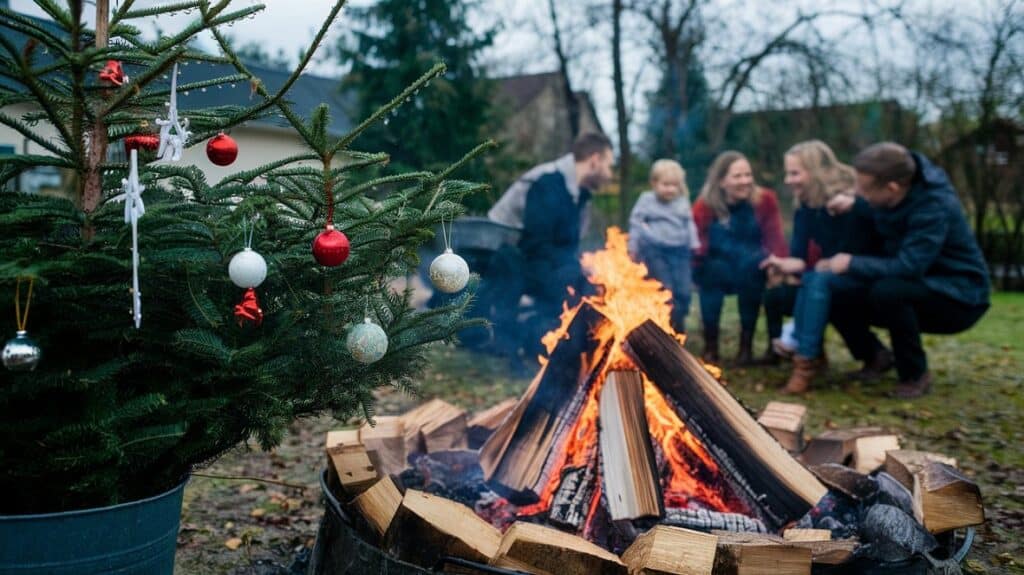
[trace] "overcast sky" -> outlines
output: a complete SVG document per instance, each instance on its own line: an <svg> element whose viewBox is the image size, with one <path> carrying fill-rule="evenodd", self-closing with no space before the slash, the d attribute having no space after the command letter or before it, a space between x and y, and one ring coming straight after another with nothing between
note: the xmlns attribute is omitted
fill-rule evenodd
<svg viewBox="0 0 1024 575"><path fill-rule="evenodd" d="M502 25L502 31L486 59L490 70L498 75L556 70L557 65L549 40L538 35L549 29L546 0L484 0L473 24L481 27L496 23ZM265 10L255 18L238 23L226 31L242 43L253 41L262 43L272 55L282 48L291 58L307 43L334 4L334 0L264 0ZM813 9L825 5L859 11L868 6L893 4L899 0L834 0L824 3L819 0L789 0L782 9L774 3L751 0L724 0L716 4L721 18L729 28L724 35L713 29L707 31L711 44L718 52L743 51L745 41L783 26L801 9ZM602 123L608 132L615 131L615 111L611 77L611 63L607 51L607 25L600 23L589 33L570 38L572 46L587 53L572 72L576 88L590 90ZM658 75L645 47L647 38L634 30L626 30L625 62L628 88L638 95L653 87ZM850 46L849 52L854 58L891 57L905 49L905 40L897 26L877 31L874 37L843 36L841 41ZM922 13L955 11L971 18L982 12L985 4L995 0L904 0L907 5ZM178 30L195 16L180 15L157 18L152 24L166 31ZM322 53L314 62L313 71L321 75L339 75L341 69ZM836 19L823 24L824 32L839 35L851 25L849 20ZM43 15L31 0L11 0L11 8L36 15ZM559 4L563 20L572 20L572 10L581 3L576 0L562 0ZM333 44L347 24L344 14L330 31L326 44ZM639 130L643 121L642 97L634 97L637 106L634 130ZM235 0L235 7L257 4L256 0ZM143 7L160 4L151 0L138 0L136 4ZM349 4L366 5L369 0L353 0ZM110 0L113 7L119 0ZM205 44L212 49L212 41Z"/></svg>

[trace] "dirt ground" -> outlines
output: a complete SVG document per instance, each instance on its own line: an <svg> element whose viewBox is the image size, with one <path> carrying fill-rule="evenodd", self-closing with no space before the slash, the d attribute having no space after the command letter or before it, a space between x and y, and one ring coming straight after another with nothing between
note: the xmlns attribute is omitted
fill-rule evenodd
<svg viewBox="0 0 1024 575"><path fill-rule="evenodd" d="M802 400L809 406L809 433L815 434L827 428L882 424L903 434L905 447L939 451L958 458L960 467L981 484L988 518L966 562L965 571L972 574L1024 573L1024 342L1019 340L1024 314L1023 296L998 297L992 310L975 329L961 336L925 339L937 385L930 396L914 402L890 399L884 393L895 383L891 380L870 386L840 384L839 372L856 367L833 333L828 341L833 376ZM186 491L175 574L302 575L323 509L319 499L318 474L323 465L322 446L325 431L343 424L326 418L296 422L284 443L271 453L238 449L193 477ZM505 362L440 345L432 351L432 366L423 376L421 397L440 397L474 411L523 392L528 380L509 376ZM726 370L729 389L754 411L777 397L774 386L785 379L788 367ZM387 389L379 395L379 414L401 413L420 400ZM724 318L723 332L735 323L734 310ZM732 351L735 341L725 340L725 352Z"/></svg>

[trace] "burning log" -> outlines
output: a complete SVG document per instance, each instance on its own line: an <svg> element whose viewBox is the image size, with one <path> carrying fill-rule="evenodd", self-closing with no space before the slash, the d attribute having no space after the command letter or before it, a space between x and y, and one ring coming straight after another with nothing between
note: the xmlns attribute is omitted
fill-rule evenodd
<svg viewBox="0 0 1024 575"><path fill-rule="evenodd" d="M648 423L645 413L643 382L638 371L611 371L607 375L600 394L600 442L604 492L608 502L609 512L613 520L629 520L645 517L659 517L663 514L664 506Z"/></svg>
<svg viewBox="0 0 1024 575"><path fill-rule="evenodd" d="M913 476L922 470L927 463L935 461L949 465L955 468L957 464L956 459L937 453L909 450L891 450L886 453L884 467L885 471L907 488L912 490L914 483Z"/></svg>
<svg viewBox="0 0 1024 575"><path fill-rule="evenodd" d="M737 513L720 512L703 509L692 509L668 508L661 523L668 525L708 532L715 530L749 533L767 533L768 529L762 521Z"/></svg>
<svg viewBox="0 0 1024 575"><path fill-rule="evenodd" d="M552 524L573 530L578 531L586 519L597 487L597 467L595 458L592 464L580 467L568 468L563 470L559 487L553 497L549 513L549 519Z"/></svg>
<svg viewBox="0 0 1024 575"><path fill-rule="evenodd" d="M385 547L388 552L402 560L432 569L446 556L453 556L481 563L489 563L497 553L502 537L500 532L475 514L472 509L444 498L409 489L405 494L385 535Z"/></svg>
<svg viewBox="0 0 1024 575"><path fill-rule="evenodd" d="M472 416L468 422L467 434L468 444L471 449L477 449L485 443L490 436L501 424L512 411L518 401L514 398L510 398Z"/></svg>
<svg viewBox="0 0 1024 575"><path fill-rule="evenodd" d="M790 544L775 536L742 534L717 531L713 533L719 537L713 575L763 575L767 573L774 575L811 575L812 553L810 549Z"/></svg>
<svg viewBox="0 0 1024 575"><path fill-rule="evenodd" d="M711 575L713 567L718 537L710 534L674 527L659 525L640 535L621 557L632 575Z"/></svg>
<svg viewBox="0 0 1024 575"><path fill-rule="evenodd" d="M799 404L771 401L767 405L759 417L757 422L765 427L772 436L788 451L792 453L799 453L804 448L804 440L803 436L807 410L806 406Z"/></svg>
<svg viewBox="0 0 1024 575"><path fill-rule="evenodd" d="M565 439L563 431L574 421L592 382L593 375L601 370L590 362L598 358L597 365L603 362L610 344L606 344L599 350L600 342L588 335L608 320L588 304L582 304L569 325L566 335L555 347L546 366L512 413L481 448L481 466L490 487L516 504L536 503L552 472L556 472L554 461L562 455L558 442Z"/></svg>
<svg viewBox="0 0 1024 575"><path fill-rule="evenodd" d="M401 416L405 433L405 456L415 453L432 452L454 449L462 449L467 447L466 439L467 419L465 411L440 399L434 399L420 405Z"/></svg>
<svg viewBox="0 0 1024 575"><path fill-rule="evenodd" d="M498 567L522 570L540 575L626 575L626 568L616 555L582 538L554 529L535 524L519 522L512 525L502 538L499 550L491 564Z"/></svg>
<svg viewBox="0 0 1024 575"><path fill-rule="evenodd" d="M940 533L961 527L984 523L985 519L979 486L951 466L937 462L929 462L914 477L913 504L915 517L931 533Z"/></svg>
<svg viewBox="0 0 1024 575"><path fill-rule="evenodd" d="M651 321L647 321L629 334L626 339L626 352L657 387L672 399L688 428L697 435L754 507L773 531L799 518L827 492L826 488L755 421L737 400L719 383L673 338Z"/></svg>

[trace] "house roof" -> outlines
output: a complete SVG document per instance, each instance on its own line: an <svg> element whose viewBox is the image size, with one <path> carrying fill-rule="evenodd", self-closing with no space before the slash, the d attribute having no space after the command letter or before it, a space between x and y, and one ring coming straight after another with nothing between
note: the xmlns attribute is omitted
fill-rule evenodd
<svg viewBox="0 0 1024 575"><path fill-rule="evenodd" d="M314 109L322 103L328 106L331 118L329 132L336 135L349 131L352 126L348 111L353 109L354 94L343 94L338 80L304 73L291 87L286 97L299 115L308 118ZM246 106L254 103L250 85L246 82L209 88L205 91L178 92L178 106L183 110L229 105ZM198 82L237 74L235 68L229 64L193 63L182 68L178 81L187 83ZM249 70L264 83L271 94L284 84L291 72L247 63ZM29 39L24 34L9 27L0 25L0 36L21 49ZM52 21L22 14L54 34L63 35L63 30ZM253 120L260 125L288 126L284 120L275 116ZM17 90L22 88L20 84L0 75L0 86ZM44 64L54 58L45 52L37 55L36 63Z"/></svg>
<svg viewBox="0 0 1024 575"><path fill-rule="evenodd" d="M561 87L562 77L561 72L555 71L541 73L518 75L494 79L498 86L498 98L504 99L512 108L518 110L526 107L546 88L553 85ZM591 99L589 93L585 91L575 91L574 95L578 102L588 109L599 129L603 131Z"/></svg>

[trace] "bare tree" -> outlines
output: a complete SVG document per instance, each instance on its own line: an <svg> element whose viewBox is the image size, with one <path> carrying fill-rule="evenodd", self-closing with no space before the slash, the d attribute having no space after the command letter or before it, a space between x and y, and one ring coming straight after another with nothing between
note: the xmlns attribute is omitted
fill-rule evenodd
<svg viewBox="0 0 1024 575"><path fill-rule="evenodd" d="M619 204L619 219L621 224L626 225L631 204L629 179L632 163L632 154L629 135L629 124L623 76L622 47L622 22L624 10L623 0L613 0L612 7L612 42L613 82L615 94L617 127L619 146L619 163L618 167L620 187Z"/></svg>
<svg viewBox="0 0 1024 575"><path fill-rule="evenodd" d="M555 0L549 0L548 5L551 22L553 29L553 40L554 48L559 64L559 69L562 79L570 127L573 137L579 135L580 125L580 118L579 105L571 81L569 71L569 58L562 37L562 31L559 25L558 14L555 5Z"/></svg>
<svg viewBox="0 0 1024 575"><path fill-rule="evenodd" d="M907 26L917 43L919 58L916 62L915 91L920 103L940 114L930 131L932 152L950 172L972 219L975 234L995 273L1006 284L1024 279L1024 167L1024 147L1016 142L1024 130L1021 117L1024 112L1024 4L1019 0L999 0L988 12L980 16L949 15L930 18L916 18Z"/></svg>

